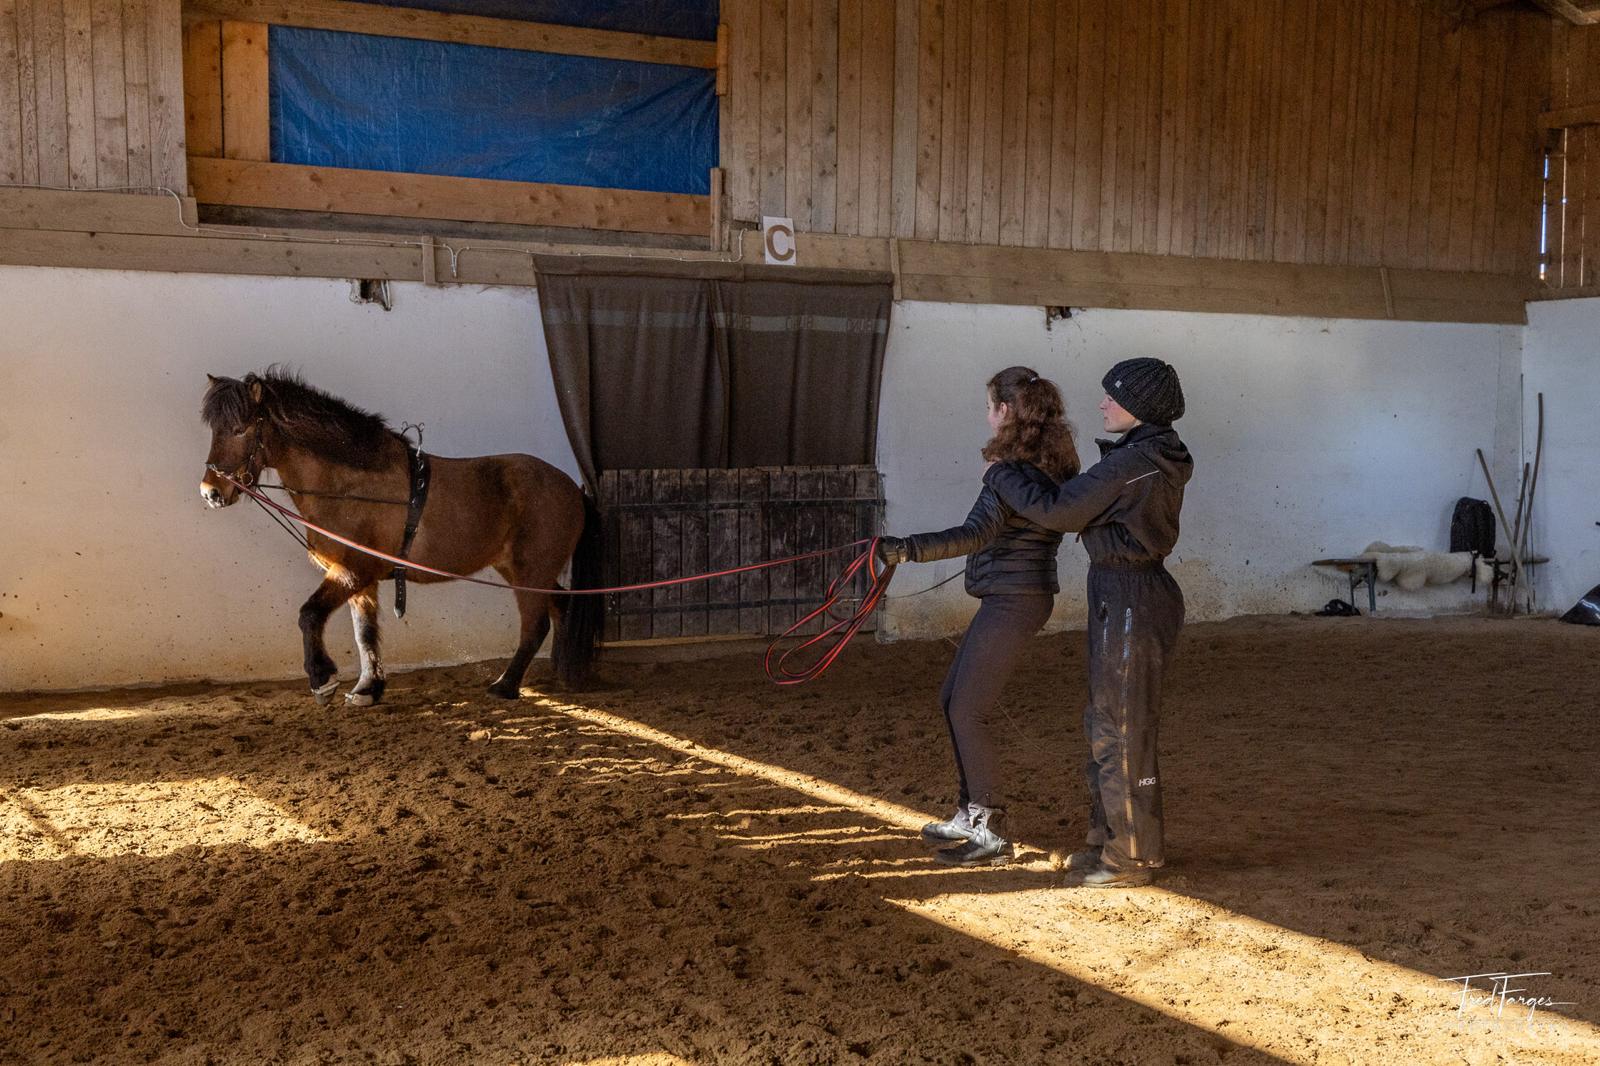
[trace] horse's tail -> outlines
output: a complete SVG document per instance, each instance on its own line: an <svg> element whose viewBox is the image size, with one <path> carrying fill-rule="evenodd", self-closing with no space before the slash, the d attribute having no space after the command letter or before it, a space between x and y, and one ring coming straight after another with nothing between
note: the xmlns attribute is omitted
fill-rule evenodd
<svg viewBox="0 0 1600 1066"><path fill-rule="evenodd" d="M602 595L569 596L557 624L552 653L555 675L565 684L577 684L586 680L592 670L604 617L604 604ZM570 587L575 590L601 587L602 538L600 513L594 499L588 492L583 492L584 526L571 561Z"/></svg>

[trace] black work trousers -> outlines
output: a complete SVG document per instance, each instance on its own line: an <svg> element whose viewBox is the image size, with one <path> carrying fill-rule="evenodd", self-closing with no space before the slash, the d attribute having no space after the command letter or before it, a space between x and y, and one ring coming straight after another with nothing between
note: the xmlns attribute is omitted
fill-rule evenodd
<svg viewBox="0 0 1600 1066"><path fill-rule="evenodd" d="M1005 807L1005 799L999 776L995 740L995 713L1003 687L1030 641L1050 617L1055 597L1049 593L992 595L984 597L948 671L940 697L954 748L959 782L959 805L975 802L984 807Z"/></svg>
<svg viewBox="0 0 1600 1066"><path fill-rule="evenodd" d="M1088 578L1089 609L1088 658L1089 699L1084 718L1090 755L1085 770L1091 801L1089 845L1102 847L1102 863L1114 868L1160 867L1163 863L1163 816L1158 757L1158 727L1164 674L1184 619L1184 600L1178 584L1164 568L1122 569L1091 565Z"/></svg>

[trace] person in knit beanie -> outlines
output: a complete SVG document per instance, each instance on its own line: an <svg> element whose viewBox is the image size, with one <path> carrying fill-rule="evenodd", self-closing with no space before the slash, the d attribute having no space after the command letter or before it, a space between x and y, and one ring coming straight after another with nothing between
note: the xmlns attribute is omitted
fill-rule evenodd
<svg viewBox="0 0 1600 1066"><path fill-rule="evenodd" d="M1172 426L1186 411L1177 370L1158 358L1142 357L1120 361L1101 379L1105 395L1100 404L1105 429L1117 439L1097 441L1103 457L1093 467L1053 488L1038 485L1009 463L994 463L985 471L985 484L1021 518L1051 531L1079 534L1091 561L1088 579L1089 694L1084 720L1090 754L1085 772L1091 802L1087 846L1068 860L1068 884L1091 887L1129 887L1150 884L1164 860L1163 813L1157 750L1162 680L1184 619L1183 592L1163 564L1177 542L1184 489L1193 472L1192 456Z"/></svg>

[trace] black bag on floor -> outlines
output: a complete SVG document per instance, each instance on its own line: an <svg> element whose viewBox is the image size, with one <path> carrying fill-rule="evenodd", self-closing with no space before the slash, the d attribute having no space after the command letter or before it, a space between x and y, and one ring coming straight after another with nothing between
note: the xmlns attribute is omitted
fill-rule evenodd
<svg viewBox="0 0 1600 1066"><path fill-rule="evenodd" d="M1456 503L1451 522L1449 551L1454 552L1472 552L1482 557L1493 558L1495 554L1495 518L1489 502L1462 496Z"/></svg>
<svg viewBox="0 0 1600 1066"><path fill-rule="evenodd" d="M1600 585L1597 585L1581 598L1560 620L1569 623L1600 626Z"/></svg>

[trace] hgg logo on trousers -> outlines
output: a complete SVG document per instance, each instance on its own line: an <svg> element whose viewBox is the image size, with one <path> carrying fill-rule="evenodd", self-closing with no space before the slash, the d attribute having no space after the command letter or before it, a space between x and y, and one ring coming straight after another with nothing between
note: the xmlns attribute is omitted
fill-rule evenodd
<svg viewBox="0 0 1600 1066"><path fill-rule="evenodd" d="M1152 786L1156 784L1156 776L1139 779L1137 783L1138 787Z"/></svg>

